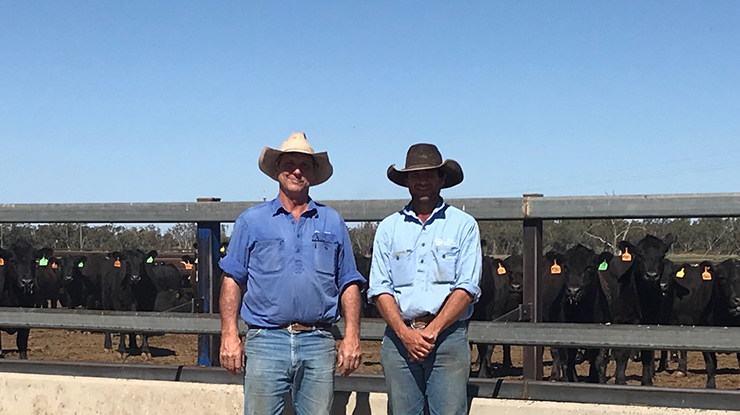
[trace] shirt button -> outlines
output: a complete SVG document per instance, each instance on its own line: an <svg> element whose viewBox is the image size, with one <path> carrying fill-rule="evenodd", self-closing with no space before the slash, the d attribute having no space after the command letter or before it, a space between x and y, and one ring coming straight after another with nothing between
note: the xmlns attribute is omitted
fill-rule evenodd
<svg viewBox="0 0 740 415"><path fill-rule="evenodd" d="M300 253L301 249L300 251L300 248L296 248L296 252L299 253Z"/></svg>
<svg viewBox="0 0 740 415"><path fill-rule="evenodd" d="M422 263L423 265L424 261L423 258L422 260L421 258L420 263Z"/></svg>
<svg viewBox="0 0 740 415"><path fill-rule="evenodd" d="M300 234L295 235L298 237L296 238L300 238Z"/></svg>
<svg viewBox="0 0 740 415"><path fill-rule="evenodd" d="M425 243L422 243L421 246L424 247L425 245Z"/></svg>

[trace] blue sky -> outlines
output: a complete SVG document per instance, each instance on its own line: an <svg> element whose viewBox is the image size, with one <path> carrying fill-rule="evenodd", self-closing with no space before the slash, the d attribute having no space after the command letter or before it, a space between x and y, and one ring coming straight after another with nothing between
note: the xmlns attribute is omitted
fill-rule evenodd
<svg viewBox="0 0 740 415"><path fill-rule="evenodd" d="M739 192L740 183L740 1L670 2L519 1L335 2L48 1L21 2L0 0L0 203L181 202L212 195L232 202L275 197L278 186L256 168L262 146L278 147L292 131L305 131L316 150L328 150L336 172L330 181L311 190L317 200L405 198L406 191L387 180L385 172L390 163L403 164L407 147L416 142L431 142L462 165L466 178L460 186L442 192L445 197L510 197L537 191L548 196L623 194Z"/></svg>

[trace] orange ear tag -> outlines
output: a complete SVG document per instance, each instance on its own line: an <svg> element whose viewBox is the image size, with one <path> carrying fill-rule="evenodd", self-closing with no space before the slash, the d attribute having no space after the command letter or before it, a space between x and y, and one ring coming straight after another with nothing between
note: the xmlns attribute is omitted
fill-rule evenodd
<svg viewBox="0 0 740 415"><path fill-rule="evenodd" d="M4 259L2 258L0 258L0 266L4 266Z"/></svg>
<svg viewBox="0 0 740 415"><path fill-rule="evenodd" d="M186 270L192 270L193 268L193 264L191 263L185 263L184 265Z"/></svg>
<svg viewBox="0 0 740 415"><path fill-rule="evenodd" d="M625 251L621 256L622 261L625 262L631 262L632 260L632 256L629 252L628 248L626 247L625 246Z"/></svg>
<svg viewBox="0 0 740 415"><path fill-rule="evenodd" d="M121 267L121 263L119 259L116 259L113 264L115 266L113 267L119 268Z"/></svg>
<svg viewBox="0 0 740 415"><path fill-rule="evenodd" d="M702 280L707 281L713 280L712 279L712 275L708 270L709 267L704 267L704 272L700 275L702 276Z"/></svg>
<svg viewBox="0 0 740 415"><path fill-rule="evenodd" d="M56 263L52 263L52 264L51 268L54 269L58 269L58 265Z"/></svg>
<svg viewBox="0 0 740 415"><path fill-rule="evenodd" d="M557 260L554 260L554 264L551 266L550 270L551 274L552 274L556 275L561 274L562 270L560 265L557 264Z"/></svg>
<svg viewBox="0 0 740 415"><path fill-rule="evenodd" d="M505 269L501 263L500 264L499 262L497 271L498 275L502 275L506 274L507 270Z"/></svg>

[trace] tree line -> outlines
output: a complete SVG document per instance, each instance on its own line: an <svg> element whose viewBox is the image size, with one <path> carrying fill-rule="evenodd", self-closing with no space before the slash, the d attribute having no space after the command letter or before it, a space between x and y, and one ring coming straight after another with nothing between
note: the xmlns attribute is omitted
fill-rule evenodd
<svg viewBox="0 0 740 415"><path fill-rule="evenodd" d="M696 219L683 218L679 219L656 219L634 220L617 219L599 220L573 220L543 221L543 242L546 251L553 250L563 251L579 243L584 245L598 252L606 250L616 253L618 243L622 240L637 242L648 234L662 238L671 233L677 238L671 249L670 254L692 253L701 255L732 256L740 254L740 218L702 218ZM484 254L502 257L513 254L521 254L523 245L523 230L521 221L479 221L481 239L485 241ZM371 255L372 243L377 224L368 222L349 230L355 252L365 255Z"/></svg>
<svg viewBox="0 0 740 415"><path fill-rule="evenodd" d="M706 218L661 219L627 220L622 219L545 221L543 225L543 242L546 250L564 250L579 243L598 251L608 250L616 253L618 242L622 240L638 241L648 233L663 238L668 232L676 236L676 242L672 246L670 254L690 253L702 255L731 256L740 254L740 218ZM192 252L198 226L194 223L178 223L165 229L152 224L140 226L126 226L114 224L93 225L76 223L49 223L45 224L0 224L0 247L7 247L19 239L25 239L35 247L50 247L58 250L109 251L129 249L153 249L165 252ZM488 255L501 256L521 253L523 244L521 221L479 221L481 239L485 240L484 253ZM348 228L355 254L370 255L377 222L365 222ZM221 226L222 241L228 241L226 225Z"/></svg>

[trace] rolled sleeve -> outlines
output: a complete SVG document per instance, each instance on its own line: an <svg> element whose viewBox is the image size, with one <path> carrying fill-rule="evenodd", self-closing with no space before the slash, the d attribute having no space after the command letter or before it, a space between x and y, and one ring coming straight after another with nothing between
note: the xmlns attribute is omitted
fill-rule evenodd
<svg viewBox="0 0 740 415"><path fill-rule="evenodd" d="M480 281L482 270L482 254L478 224L474 221L471 221L471 226L466 230L461 248L459 267L459 271L452 289L463 289L473 296L473 303L477 302L481 294L480 285Z"/></svg>
<svg viewBox="0 0 740 415"><path fill-rule="evenodd" d="M376 297L382 294L387 294L394 295L394 290L390 275L390 240L386 228L387 228L382 221L377 230L373 244L373 252L369 280L369 288L367 294L368 302L373 303Z"/></svg>
<svg viewBox="0 0 740 415"><path fill-rule="evenodd" d="M340 223L344 230L342 240L341 248L339 252L338 264L339 264L337 284L338 283L339 292L343 293L346 288L350 285L356 283L363 287L366 282L364 277L358 272L356 265L347 228L343 221Z"/></svg>
<svg viewBox="0 0 740 415"><path fill-rule="evenodd" d="M219 266L225 274L230 276L241 286L246 286L248 275L249 251L249 229L246 221L241 215L237 220L234 227L234 231L227 250L227 255L219 261Z"/></svg>

